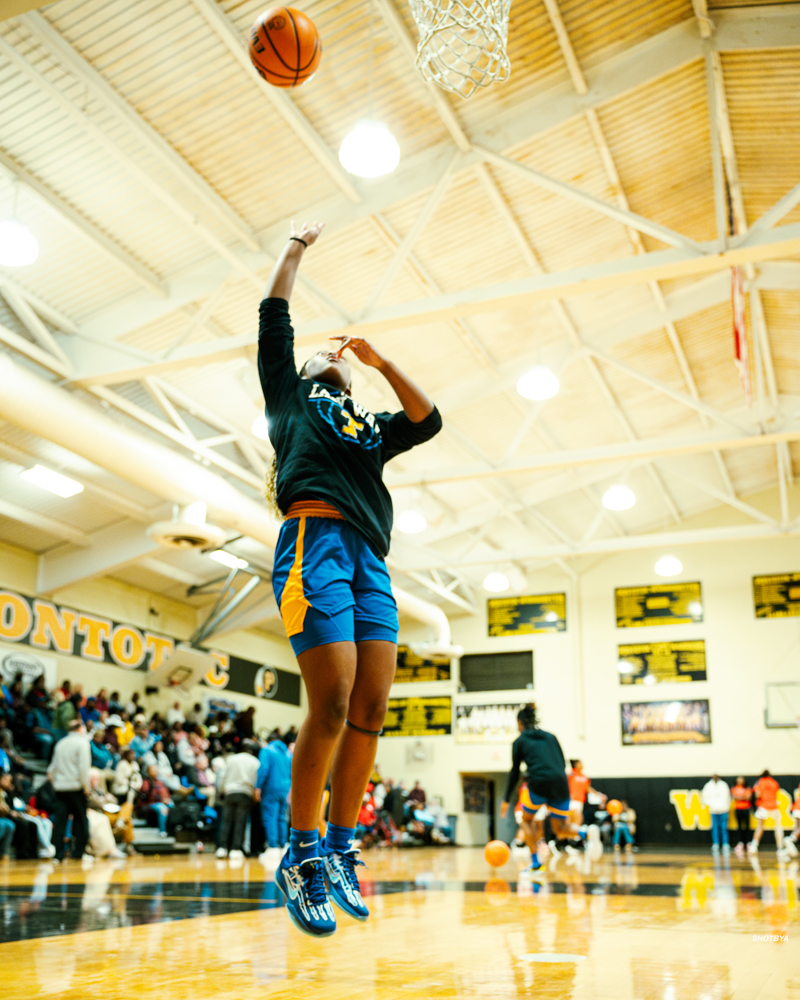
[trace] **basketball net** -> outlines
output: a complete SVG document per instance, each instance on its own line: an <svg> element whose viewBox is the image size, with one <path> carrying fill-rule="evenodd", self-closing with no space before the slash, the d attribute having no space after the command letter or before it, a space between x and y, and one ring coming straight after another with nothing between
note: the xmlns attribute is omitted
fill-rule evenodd
<svg viewBox="0 0 800 1000"><path fill-rule="evenodd" d="M466 99L480 87L486 87L497 81L504 81L510 75L510 64L506 50L511 0L409 0L412 12L420 32L416 64L424 78Z"/></svg>

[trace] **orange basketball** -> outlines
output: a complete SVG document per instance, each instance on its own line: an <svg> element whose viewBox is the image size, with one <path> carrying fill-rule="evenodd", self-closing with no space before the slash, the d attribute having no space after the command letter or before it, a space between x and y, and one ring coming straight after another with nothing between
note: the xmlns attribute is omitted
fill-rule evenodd
<svg viewBox="0 0 800 1000"><path fill-rule="evenodd" d="M274 86L288 88L302 84L314 74L321 60L322 48L319 34L312 20L300 11L290 7L275 7L269 9L257 18L250 30L249 55L256 69L263 79Z"/></svg>
<svg viewBox="0 0 800 1000"><path fill-rule="evenodd" d="M493 840L486 845L484 853L485 859L490 866L496 868L502 867L509 861L510 855L510 851L508 845L499 840Z"/></svg>
<svg viewBox="0 0 800 1000"><path fill-rule="evenodd" d="M620 814L622 811L622 803L618 800L612 799L607 802L606 807L607 812L612 816Z"/></svg>

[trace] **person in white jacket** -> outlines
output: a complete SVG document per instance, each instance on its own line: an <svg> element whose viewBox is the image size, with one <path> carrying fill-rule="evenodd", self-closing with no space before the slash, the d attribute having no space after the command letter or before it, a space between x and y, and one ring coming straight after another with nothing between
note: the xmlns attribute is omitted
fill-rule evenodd
<svg viewBox="0 0 800 1000"><path fill-rule="evenodd" d="M731 800L730 787L715 773L702 789L702 800L704 805L708 807L711 815L712 853L718 854L721 847L724 854L730 854L730 848L728 838L728 819Z"/></svg>

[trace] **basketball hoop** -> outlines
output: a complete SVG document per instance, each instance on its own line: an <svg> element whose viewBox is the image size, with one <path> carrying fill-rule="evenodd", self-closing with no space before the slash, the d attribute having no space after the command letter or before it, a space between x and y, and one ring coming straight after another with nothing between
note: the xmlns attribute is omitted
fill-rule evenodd
<svg viewBox="0 0 800 1000"><path fill-rule="evenodd" d="M497 81L504 81L510 75L510 64L506 50L511 0L409 0L412 12L420 32L416 64L424 78L466 99L480 87L486 87Z"/></svg>

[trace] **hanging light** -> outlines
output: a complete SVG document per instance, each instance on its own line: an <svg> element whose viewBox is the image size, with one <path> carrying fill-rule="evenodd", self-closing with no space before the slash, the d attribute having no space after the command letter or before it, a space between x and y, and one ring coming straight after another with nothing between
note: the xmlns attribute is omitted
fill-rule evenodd
<svg viewBox="0 0 800 1000"><path fill-rule="evenodd" d="M6 219L0 223L0 265L11 267L22 267L33 263L37 260L39 253L38 243L29 228L15 219Z"/></svg>
<svg viewBox="0 0 800 1000"><path fill-rule="evenodd" d="M516 387L519 394L527 399L539 401L545 400L553 397L558 393L560 386L557 376L548 368L541 366L535 366L519 379Z"/></svg>
<svg viewBox="0 0 800 1000"><path fill-rule="evenodd" d="M495 571L489 573L485 578L483 582L483 586L486 591L494 593L498 593L506 591L509 587L509 580L502 572Z"/></svg>
<svg viewBox="0 0 800 1000"><path fill-rule="evenodd" d="M616 484L609 487L607 491L603 494L602 501L604 507L608 509L617 511L629 509L636 503L636 497L633 491L623 484Z"/></svg>
<svg viewBox="0 0 800 1000"><path fill-rule="evenodd" d="M681 561L676 557L667 555L660 558L656 563L654 568L656 573L661 576L666 577L674 576L682 572L683 567Z"/></svg>
<svg viewBox="0 0 800 1000"><path fill-rule="evenodd" d="M84 486L79 482L38 464L33 467L20 473L20 478L62 498L68 498L83 492Z"/></svg>
<svg viewBox="0 0 800 1000"><path fill-rule="evenodd" d="M248 565L247 561L231 554L224 550L216 550L209 553L209 558L231 569L245 569Z"/></svg>
<svg viewBox="0 0 800 1000"><path fill-rule="evenodd" d="M259 414L252 423L251 431L254 436L262 440L269 440L269 423L265 415L266 414Z"/></svg>
<svg viewBox="0 0 800 1000"><path fill-rule="evenodd" d="M397 529L401 532L411 534L415 534L424 531L427 526L427 522L423 514L418 511L409 509L401 512L397 518L396 523Z"/></svg>
<svg viewBox="0 0 800 1000"><path fill-rule="evenodd" d="M396 169L400 158L400 147L389 129L384 123L372 120L360 120L344 138L339 151L339 160L348 172L360 177L369 178L384 176Z"/></svg>

